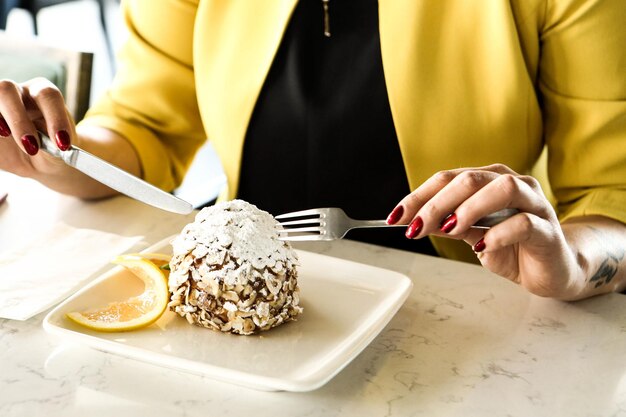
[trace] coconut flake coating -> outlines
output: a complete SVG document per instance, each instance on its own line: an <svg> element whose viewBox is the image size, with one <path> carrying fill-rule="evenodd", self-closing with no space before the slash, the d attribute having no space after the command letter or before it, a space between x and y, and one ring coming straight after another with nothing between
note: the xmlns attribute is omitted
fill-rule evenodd
<svg viewBox="0 0 626 417"><path fill-rule="evenodd" d="M172 241L173 255L170 265L169 287L171 294L170 308L193 324L226 332L250 334L269 329L293 319L303 311L299 304L299 290L297 282L297 255L289 243L278 239L275 219L268 213L242 200L233 200L205 208L197 214L195 221L185 226L180 234Z"/></svg>

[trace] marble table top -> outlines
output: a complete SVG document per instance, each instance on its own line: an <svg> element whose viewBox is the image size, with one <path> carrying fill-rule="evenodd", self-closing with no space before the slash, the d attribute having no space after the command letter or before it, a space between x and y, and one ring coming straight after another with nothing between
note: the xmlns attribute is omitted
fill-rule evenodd
<svg viewBox="0 0 626 417"><path fill-rule="evenodd" d="M334 242L300 244L299 248L397 271L410 277L415 286L401 310L364 351L326 385L314 391L298 393L253 390L67 343L42 330L43 313L25 321L0 320L0 417L27 416L178 416L213 415L236 416L551 416L626 416L626 298L616 293L573 303L568 303L532 296L517 286L477 266L343 240ZM88 203L47 190L36 183L0 172L0 186L9 192L8 200L0 206L0 253L36 237L43 227L62 221L72 226L95 229L126 236L143 236L140 250L176 232L193 217L166 213L123 197Z"/></svg>

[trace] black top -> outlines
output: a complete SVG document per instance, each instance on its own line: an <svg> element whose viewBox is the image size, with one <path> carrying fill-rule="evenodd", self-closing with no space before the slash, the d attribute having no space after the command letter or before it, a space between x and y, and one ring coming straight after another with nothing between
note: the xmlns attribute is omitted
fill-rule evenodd
<svg viewBox="0 0 626 417"><path fill-rule="evenodd" d="M383 72L378 25L378 0L330 1L329 17L331 37L325 37L322 2L318 0L300 0L295 10L259 97L249 125L244 147L238 198L246 200L275 215L296 210L319 207L342 207L350 217L361 219L384 219L399 200L410 192L391 114ZM351 230L348 238L435 255L429 240L411 241L404 237L405 228Z"/></svg>

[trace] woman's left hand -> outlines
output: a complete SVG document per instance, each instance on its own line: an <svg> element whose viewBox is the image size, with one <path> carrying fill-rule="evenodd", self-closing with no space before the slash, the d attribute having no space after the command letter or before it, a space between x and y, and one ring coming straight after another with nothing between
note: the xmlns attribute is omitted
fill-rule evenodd
<svg viewBox="0 0 626 417"><path fill-rule="evenodd" d="M577 297L583 272L578 264L575 253L569 246L554 209L546 198L537 180L531 176L521 175L501 164L490 166L442 171L436 174L403 199L389 216L388 223L410 223L405 234L409 238L421 238L431 234L463 240L472 246L483 266L493 272L521 285L537 295L568 299ZM505 208L519 209L519 213L487 230L471 228L479 219Z"/></svg>

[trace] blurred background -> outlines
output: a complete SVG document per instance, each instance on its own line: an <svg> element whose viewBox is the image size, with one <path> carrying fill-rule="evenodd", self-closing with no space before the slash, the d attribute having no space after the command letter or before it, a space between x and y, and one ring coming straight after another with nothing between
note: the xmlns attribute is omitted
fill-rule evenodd
<svg viewBox="0 0 626 417"><path fill-rule="evenodd" d="M107 48L107 43L100 19L100 10L98 0L74 0L42 8L37 14L38 36L47 43L63 48L80 50L94 53L91 94L92 103L105 90L113 76L113 68ZM119 8L119 0L104 0L108 33L109 39L114 50L118 49L126 35ZM34 37L34 23L31 15L26 9L18 8L13 8L8 15L6 33L15 36Z"/></svg>
<svg viewBox="0 0 626 417"><path fill-rule="evenodd" d="M126 38L126 32L120 10L119 0L78 0L66 1L39 0L34 2L44 6L36 13L37 30L38 38L45 43L56 47L93 53L93 59L90 101L92 103L105 92L114 75L115 62L114 55ZM219 162L210 144L206 144L198 153L181 187L173 193L190 202L197 208L213 201L226 182ZM31 38L35 37L35 26L32 15L26 8L11 8L6 21L6 34L17 37ZM101 10L104 10L107 33L105 34L101 20ZM0 0L0 3L13 4L18 0ZM34 3L30 0L21 2L28 5ZM113 51L111 55L109 48Z"/></svg>

